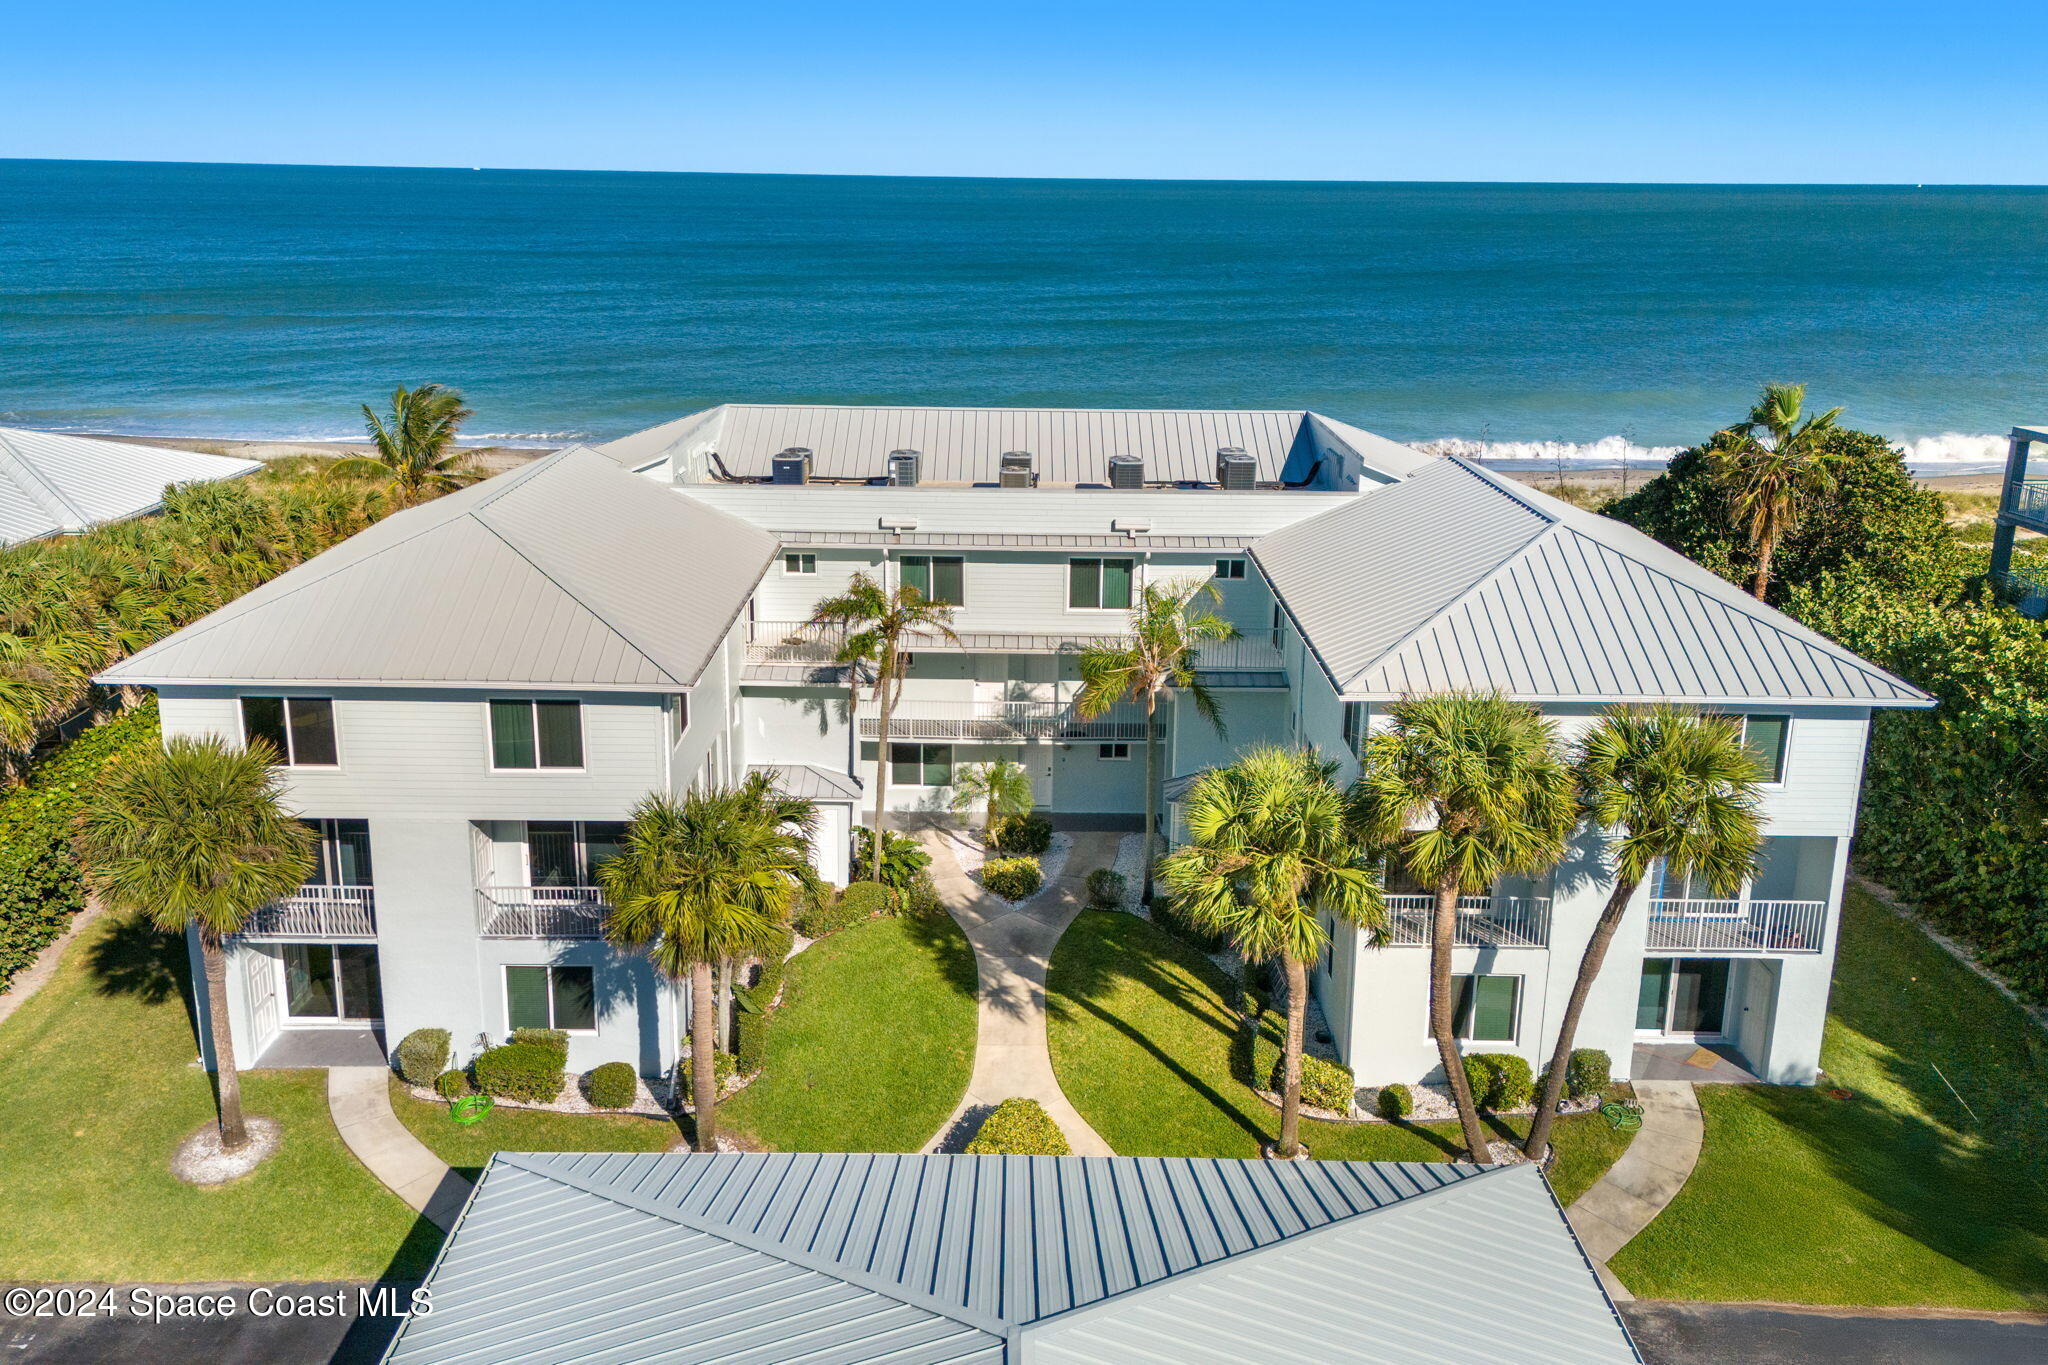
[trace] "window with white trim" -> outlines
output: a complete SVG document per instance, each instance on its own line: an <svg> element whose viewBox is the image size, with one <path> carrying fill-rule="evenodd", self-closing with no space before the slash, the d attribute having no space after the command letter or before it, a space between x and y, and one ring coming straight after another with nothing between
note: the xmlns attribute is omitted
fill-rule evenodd
<svg viewBox="0 0 2048 1365"><path fill-rule="evenodd" d="M1737 727L1743 744L1757 764L1761 782L1768 784L1783 783L1786 752L1791 718L1787 715L1711 714L1702 718L1729 722Z"/></svg>
<svg viewBox="0 0 2048 1365"><path fill-rule="evenodd" d="M524 1028L559 1029L576 1034L596 1031L593 967L550 964L544 965L507 965L504 969L507 1024L508 1030Z"/></svg>
<svg viewBox="0 0 2048 1365"><path fill-rule="evenodd" d="M1215 577L1220 580L1243 580L1246 575L1246 561L1242 558L1226 558L1216 560Z"/></svg>
<svg viewBox="0 0 2048 1365"><path fill-rule="evenodd" d="M816 557L814 553L802 552L793 552L783 555L783 567L785 575L796 576L811 576L816 574Z"/></svg>
<svg viewBox="0 0 2048 1365"><path fill-rule="evenodd" d="M576 701L492 699L488 704L491 736L491 767L498 770L581 769L584 761L580 703Z"/></svg>
<svg viewBox="0 0 2048 1365"><path fill-rule="evenodd" d="M1465 1042L1513 1042L1516 1036L1521 978L1513 975L1455 974L1452 979L1454 1035Z"/></svg>
<svg viewBox="0 0 2048 1365"><path fill-rule="evenodd" d="M902 586L916 589L923 598L932 603L955 606L964 605L964 558L955 556L922 556L910 555L899 558L899 581Z"/></svg>
<svg viewBox="0 0 2048 1365"><path fill-rule="evenodd" d="M890 780L895 785L940 787L952 785L953 751L950 744L917 744L895 743L890 745Z"/></svg>
<svg viewBox="0 0 2048 1365"><path fill-rule="evenodd" d="M1069 608L1083 610L1128 610L1132 604L1132 589L1135 561L1127 558L1087 558L1069 559Z"/></svg>
<svg viewBox="0 0 2048 1365"><path fill-rule="evenodd" d="M1130 757L1130 746L1128 742L1101 743L1098 747L1098 759L1106 761L1127 761Z"/></svg>
<svg viewBox="0 0 2048 1365"><path fill-rule="evenodd" d="M246 696L239 699L245 744L258 738L269 744L283 764L296 767L338 767L338 750L332 698L314 697Z"/></svg>
<svg viewBox="0 0 2048 1365"><path fill-rule="evenodd" d="M1370 718L1370 704L1362 702L1343 702L1343 738L1348 751L1355 756L1362 757L1365 743L1369 734Z"/></svg>

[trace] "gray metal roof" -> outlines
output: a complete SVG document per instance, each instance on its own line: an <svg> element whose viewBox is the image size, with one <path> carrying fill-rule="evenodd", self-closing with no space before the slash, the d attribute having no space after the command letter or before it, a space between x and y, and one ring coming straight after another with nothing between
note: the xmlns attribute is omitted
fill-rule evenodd
<svg viewBox="0 0 2048 1365"><path fill-rule="evenodd" d="M950 483L995 483L1002 452L1020 449L1034 454L1037 477L1051 483L1105 483L1110 456L1129 454L1144 456L1148 481L1213 481L1217 449L1235 445L1253 456L1259 481L1304 480L1314 466L1318 433L1351 448L1366 465L1396 478L1428 458L1407 447L1303 410L1224 410L985 408L726 404L608 443L603 451L627 468L646 468L680 443L708 440L726 474L741 478L768 476L773 456L793 446L810 449L814 478L863 479L883 476L891 450L916 449L924 456L923 478Z"/></svg>
<svg viewBox="0 0 2048 1365"><path fill-rule="evenodd" d="M1250 551L1342 694L1363 700L1456 689L1494 689L1537 702L1657 700L1727 702L1800 700L1884 706L1930 706L1927 695L1758 601L1706 569L1634 530L1453 458L1436 461L1405 481L1258 540Z"/></svg>
<svg viewBox="0 0 2048 1365"><path fill-rule="evenodd" d="M1314 1311L1294 1315L1328 1362L1499 1358L1563 1363L1639 1359L1536 1168L1417 1163L1280 1163L1194 1159L828 1154L497 1154L431 1272L435 1313L408 1321L387 1356L393 1362L617 1360L887 1362L1143 1359L1162 1301L1170 1314L1203 1315L1199 1333L1183 1327L1168 1353L1177 1362L1263 1358L1275 1327L1271 1304L1314 1282Z"/></svg>
<svg viewBox="0 0 2048 1365"><path fill-rule="evenodd" d="M350 686L385 685L672 690L693 684L776 552L774 537L701 504L664 494L586 448L572 448L387 519L104 672L103 682L150 684L202 682Z"/></svg>
<svg viewBox="0 0 2048 1365"><path fill-rule="evenodd" d="M0 427L0 545L81 532L98 524L143 514L160 508L166 485L234 478L259 470L262 462L127 442Z"/></svg>
<svg viewBox="0 0 2048 1365"><path fill-rule="evenodd" d="M749 767L749 773L765 773L780 791L792 797L817 801L857 802L863 798L863 789L860 783L850 775L815 765L781 764L756 764Z"/></svg>

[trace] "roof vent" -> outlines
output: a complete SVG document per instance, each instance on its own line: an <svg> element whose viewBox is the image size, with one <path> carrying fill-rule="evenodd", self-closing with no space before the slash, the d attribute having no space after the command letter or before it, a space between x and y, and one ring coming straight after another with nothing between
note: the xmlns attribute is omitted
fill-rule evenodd
<svg viewBox="0 0 2048 1365"><path fill-rule="evenodd" d="M903 515L883 515L877 519L880 529L898 534L916 530L919 524L917 518Z"/></svg>
<svg viewBox="0 0 2048 1365"><path fill-rule="evenodd" d="M914 486L920 483L921 467L921 453L913 449L900 449L891 452L888 458L889 484L897 486Z"/></svg>
<svg viewBox="0 0 2048 1365"><path fill-rule="evenodd" d="M1219 487L1228 490L1250 490L1255 487L1256 465L1255 459L1240 447L1221 447L1216 454L1216 482Z"/></svg>
<svg viewBox="0 0 2048 1365"><path fill-rule="evenodd" d="M1109 483L1112 489L1142 489L1145 484L1145 463L1142 456L1124 454L1111 457L1108 462Z"/></svg>
<svg viewBox="0 0 2048 1365"><path fill-rule="evenodd" d="M791 447L784 450L772 459L772 482L776 484L805 484L809 482L812 453L810 449L801 447Z"/></svg>
<svg viewBox="0 0 2048 1365"><path fill-rule="evenodd" d="M1035 485L1036 480L1033 468L1033 455L1027 451L1008 451L1000 456L999 486L1005 488L1028 488Z"/></svg>

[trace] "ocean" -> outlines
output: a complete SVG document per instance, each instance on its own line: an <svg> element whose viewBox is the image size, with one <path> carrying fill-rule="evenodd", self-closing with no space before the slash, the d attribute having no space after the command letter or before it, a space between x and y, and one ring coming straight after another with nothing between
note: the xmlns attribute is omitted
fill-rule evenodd
<svg viewBox="0 0 2048 1365"><path fill-rule="evenodd" d="M1660 458L1740 416L1764 380L1805 380L1814 407L1844 405L1847 422L1894 437L1926 468L1985 468L2001 458L2004 429L2048 414L2048 189L1634 186L924 179L0 161L0 423L66 430L283 439L359 437L358 404L429 379L460 387L474 406L473 438L534 445L613 437L719 401L1313 408L1403 441L1438 441L1495 458L1581 466Z"/></svg>

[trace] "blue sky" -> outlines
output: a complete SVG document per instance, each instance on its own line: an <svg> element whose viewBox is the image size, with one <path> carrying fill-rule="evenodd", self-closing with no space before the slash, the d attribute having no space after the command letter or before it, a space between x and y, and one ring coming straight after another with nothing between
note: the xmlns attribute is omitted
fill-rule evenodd
<svg viewBox="0 0 2048 1365"><path fill-rule="evenodd" d="M1203 178L2025 183L2048 182L2048 88L2006 70L2048 40L2048 5L2029 3L1699 3L1235 3L809 3L389 4L374 0L249 4L109 0L89 5L0 4L8 89L0 105L0 157L895 174Z"/></svg>

